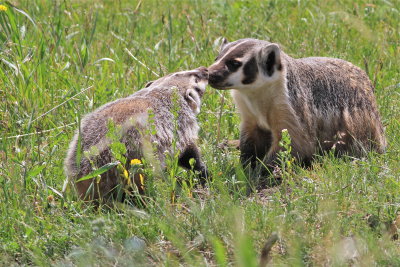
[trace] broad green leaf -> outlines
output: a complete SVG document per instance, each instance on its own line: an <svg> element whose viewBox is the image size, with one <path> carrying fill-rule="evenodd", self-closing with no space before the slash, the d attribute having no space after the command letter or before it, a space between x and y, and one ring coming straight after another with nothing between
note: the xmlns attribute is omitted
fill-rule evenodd
<svg viewBox="0 0 400 267"><path fill-rule="evenodd" d="M77 182L78 182L94 178L95 177L104 173L112 168L116 166L121 163L119 161L115 162L109 163L103 166L87 175L83 177L76 181Z"/></svg>

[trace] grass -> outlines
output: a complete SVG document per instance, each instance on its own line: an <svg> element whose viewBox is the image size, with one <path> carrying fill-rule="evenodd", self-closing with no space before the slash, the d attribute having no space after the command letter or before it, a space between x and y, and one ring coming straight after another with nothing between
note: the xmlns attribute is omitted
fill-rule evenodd
<svg viewBox="0 0 400 267"><path fill-rule="evenodd" d="M20 0L0 13L0 265L76 266L186 265L257 266L263 245L274 231L280 236L270 253L273 265L326 265L340 266L353 260L361 265L400 266L400 242L392 238L397 229L393 223L398 217L400 201L400 75L400 12L398 0L282 1L216 1L125 1L73 1ZM256 193L249 191L249 179L240 167L237 150L220 150L217 146L223 139L237 139L239 120L228 92L207 89L199 119L201 127L199 144L214 180L205 192L193 192L192 188L181 191L175 203L171 203L171 183L165 179L155 179L148 207L141 209L123 205L107 210L99 210L83 205L70 186L62 193L64 183L63 162L68 145L82 116L103 104L138 90L148 81L170 72L210 65L217 54L218 41L223 35L230 40L249 37L269 40L281 44L285 52L295 57L326 56L343 58L365 69L376 87L376 96L386 129L389 150L383 155L370 154L367 158L357 160L337 159L329 155L320 158L309 171L295 166L287 171L283 185ZM348 259L342 248L356 244L346 251L359 253L356 259ZM177 169L176 177L190 176L185 170ZM145 68L134 57L150 68Z"/></svg>

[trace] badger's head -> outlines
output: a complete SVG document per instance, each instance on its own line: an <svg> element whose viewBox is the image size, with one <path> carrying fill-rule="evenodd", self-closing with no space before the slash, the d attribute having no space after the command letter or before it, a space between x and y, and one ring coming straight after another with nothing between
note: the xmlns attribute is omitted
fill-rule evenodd
<svg viewBox="0 0 400 267"><path fill-rule="evenodd" d="M208 72L207 68L203 67L196 68L197 69L172 73L157 80L147 83L145 87L150 89L159 87L166 88L177 88L179 93L181 94L193 111L197 114L200 112L201 100L202 96L204 95L205 89L208 83Z"/></svg>
<svg viewBox="0 0 400 267"><path fill-rule="evenodd" d="M282 74L281 52L279 46L276 44L255 39L242 39L229 43L224 39L220 52L215 61L208 69L209 73L209 85L217 89L231 89L244 90L252 88L258 88L268 83L272 83L281 78Z"/></svg>

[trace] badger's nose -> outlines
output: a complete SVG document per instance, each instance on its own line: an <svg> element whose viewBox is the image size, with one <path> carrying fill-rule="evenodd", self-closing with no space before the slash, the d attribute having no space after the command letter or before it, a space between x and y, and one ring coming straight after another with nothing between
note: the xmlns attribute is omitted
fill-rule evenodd
<svg viewBox="0 0 400 267"><path fill-rule="evenodd" d="M209 73L209 79L210 83L212 81L218 81L222 79L222 77L220 73L216 71L213 71Z"/></svg>
<svg viewBox="0 0 400 267"><path fill-rule="evenodd" d="M203 79L207 79L208 81L208 69L206 67L202 66L196 69L197 70L200 72L200 78Z"/></svg>

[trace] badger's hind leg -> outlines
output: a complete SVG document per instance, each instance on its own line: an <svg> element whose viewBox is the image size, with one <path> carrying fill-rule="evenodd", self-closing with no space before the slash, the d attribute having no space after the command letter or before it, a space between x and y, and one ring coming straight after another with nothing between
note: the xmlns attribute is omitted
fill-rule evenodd
<svg viewBox="0 0 400 267"><path fill-rule="evenodd" d="M371 113L361 110L351 110L345 109L341 114L341 116L335 121L332 136L320 138L321 146L324 151L334 150L334 155L339 157L346 155L359 158L367 155L369 151L376 151L381 154L384 150L382 149L385 145L385 141L383 131L383 127L379 121L379 117L377 114Z"/></svg>

